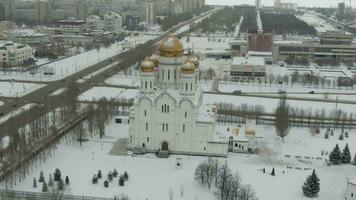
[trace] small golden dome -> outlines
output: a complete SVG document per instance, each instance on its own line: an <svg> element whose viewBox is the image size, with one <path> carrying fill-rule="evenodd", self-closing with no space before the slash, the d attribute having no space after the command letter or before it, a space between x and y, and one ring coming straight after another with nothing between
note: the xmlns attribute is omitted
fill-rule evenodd
<svg viewBox="0 0 356 200"><path fill-rule="evenodd" d="M156 68L157 67L158 67L159 62L158 57L156 54L153 54L151 57L150 56L148 60L154 64Z"/></svg>
<svg viewBox="0 0 356 200"><path fill-rule="evenodd" d="M181 68L182 73L187 74L193 74L195 72L195 68L194 64L188 61L188 62L185 63Z"/></svg>
<svg viewBox="0 0 356 200"><path fill-rule="evenodd" d="M153 63L151 61L147 60L146 60L142 62L141 65L141 71L144 72L153 72L155 67Z"/></svg>
<svg viewBox="0 0 356 200"><path fill-rule="evenodd" d="M193 63L196 69L197 68L198 68L200 63L198 58L196 56L192 56L194 57L189 58L189 62Z"/></svg>
<svg viewBox="0 0 356 200"><path fill-rule="evenodd" d="M168 57L179 57L183 55L183 46L181 42L176 36L172 35L169 36L163 40L159 46L159 53L161 56Z"/></svg>

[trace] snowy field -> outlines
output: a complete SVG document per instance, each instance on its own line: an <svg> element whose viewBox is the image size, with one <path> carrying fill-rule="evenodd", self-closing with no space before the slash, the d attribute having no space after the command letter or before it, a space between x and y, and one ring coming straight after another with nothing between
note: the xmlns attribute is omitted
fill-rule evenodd
<svg viewBox="0 0 356 200"><path fill-rule="evenodd" d="M0 79L5 80L11 79L18 80L43 81L53 81L58 80L64 78L84 69L93 65L101 61L118 54L126 50L125 47L126 46L134 47L155 38L157 36L146 35L142 33L136 36L132 36L125 38L125 40L112 45L107 48L100 48L99 50L95 49L73 56L52 62L44 65L38 68L35 72L35 74L31 74L30 72L23 73L13 72L0 72ZM55 75L44 75L44 72L53 72Z"/></svg>
<svg viewBox="0 0 356 200"><path fill-rule="evenodd" d="M4 123L5 122L11 118L12 117L14 117L30 109L37 104L33 103L29 103L31 104L27 104L19 108L18 108L11 112L1 117L0 118L0 124Z"/></svg>
<svg viewBox="0 0 356 200"><path fill-rule="evenodd" d="M0 82L0 96L5 97L21 97L30 93L40 88L46 86L43 84L25 83L9 81L7 82Z"/></svg>
<svg viewBox="0 0 356 200"><path fill-rule="evenodd" d="M79 100L82 101L87 101L98 100L104 97L108 99L115 98L113 99L118 99L122 98L129 99L133 98L137 95L138 91L139 90L133 89L116 88L112 87L95 87L85 92L79 96Z"/></svg>
<svg viewBox="0 0 356 200"><path fill-rule="evenodd" d="M105 136L102 140L94 138L80 146L79 143L69 144L63 139L53 157L37 167L32 169L28 177L12 189L41 192L41 184L36 188L32 187L33 177L38 178L40 170L44 172L46 179L48 179L48 174L53 172L55 168L60 168L63 176L69 176L71 184L65 191L70 194L111 197L125 193L132 199L144 200L148 199L161 200L168 200L168 192L171 188L174 193L174 199L187 199L216 200L212 191L202 187L193 179L195 167L207 157L173 155L166 159L160 159L151 154L140 156L113 156L109 154L114 142L118 139L128 137L128 126L111 124L106 127ZM316 160L316 157L321 157L321 150L329 151L338 143L342 149L347 142L350 146L351 154L356 152L356 131L350 131L350 137L340 142L337 137L340 130L336 130L334 135L327 140L323 138L323 134L313 136L308 129L291 129L290 133L285 139L284 145L274 132L274 126L257 126L258 141L260 148L260 155L238 154L230 153L226 160L234 172L238 170L244 184L251 184L260 200L283 200L287 199L294 200L309 199L302 196L301 187L307 176L311 173L311 169L315 169L321 181L321 190L317 199L324 200L342 200L346 182L345 178L354 174L356 166L348 165L327 167L324 161ZM129 175L129 179L122 188L118 186L118 177L109 184L109 188L104 188L102 178L96 186L91 183L91 177L100 169L105 177L109 170L117 169L120 175L126 170ZM182 158L182 169L175 168L176 158ZM184 185L184 198L179 197L180 185ZM276 168L276 177L268 174L272 168ZM313 157L308 159L295 159L294 156ZM226 130L228 126L218 126L222 130ZM266 168L266 175L261 172L262 168ZM291 155L291 158L285 158L285 154ZM221 164L225 159L220 157ZM322 128L321 133L326 132Z"/></svg>
<svg viewBox="0 0 356 200"><path fill-rule="evenodd" d="M308 11L301 15L296 15L296 17L304 21L308 24L312 26L319 32L333 31L337 31L338 29L336 28L331 24L325 20L321 18L313 11ZM336 3L335 4L336 6Z"/></svg>
<svg viewBox="0 0 356 200"><path fill-rule="evenodd" d="M121 73L119 74L117 74L111 77L106 80L105 81L106 84L116 86L128 86L139 87L140 85L139 79L139 75L137 73L133 75L125 75Z"/></svg>
<svg viewBox="0 0 356 200"><path fill-rule="evenodd" d="M201 37L193 36L189 36L189 38L187 37L183 37L181 41L185 49L189 49L194 50L195 53L199 55L202 54L204 55L212 51L215 52L219 52L230 51L230 48L229 41L235 38L231 37L221 36L213 36L207 37L205 36Z"/></svg>
<svg viewBox="0 0 356 200"><path fill-rule="evenodd" d="M337 7L337 3L340 1L330 0L291 0L287 1L281 1L284 2L293 3L297 3L299 7ZM230 5L228 6L237 5L241 5L246 4L251 5L255 5L255 0L206 0L206 4L211 5ZM261 0L261 5L268 6L273 6L274 0L263 0L262 2ZM356 2L352 1L351 4L352 7L356 7Z"/></svg>

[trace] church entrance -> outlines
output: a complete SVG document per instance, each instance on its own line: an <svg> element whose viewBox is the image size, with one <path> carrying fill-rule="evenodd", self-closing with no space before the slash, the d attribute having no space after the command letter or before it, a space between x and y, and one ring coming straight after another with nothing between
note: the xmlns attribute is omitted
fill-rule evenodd
<svg viewBox="0 0 356 200"><path fill-rule="evenodd" d="M164 151L168 151L168 144L165 140L163 143L162 141L161 150Z"/></svg>

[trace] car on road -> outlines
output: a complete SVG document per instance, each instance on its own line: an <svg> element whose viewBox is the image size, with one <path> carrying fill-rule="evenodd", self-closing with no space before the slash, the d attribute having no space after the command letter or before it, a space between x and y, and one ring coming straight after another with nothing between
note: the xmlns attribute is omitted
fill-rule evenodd
<svg viewBox="0 0 356 200"><path fill-rule="evenodd" d="M1 111L0 116L3 116L5 114L2 112Z"/></svg>
<svg viewBox="0 0 356 200"><path fill-rule="evenodd" d="M231 93L236 94L241 94L242 93L241 90L235 90Z"/></svg>
<svg viewBox="0 0 356 200"><path fill-rule="evenodd" d="M315 92L314 91L310 91L309 94L315 94Z"/></svg>
<svg viewBox="0 0 356 200"><path fill-rule="evenodd" d="M282 90L279 90L278 93L281 94L286 94L286 91Z"/></svg>

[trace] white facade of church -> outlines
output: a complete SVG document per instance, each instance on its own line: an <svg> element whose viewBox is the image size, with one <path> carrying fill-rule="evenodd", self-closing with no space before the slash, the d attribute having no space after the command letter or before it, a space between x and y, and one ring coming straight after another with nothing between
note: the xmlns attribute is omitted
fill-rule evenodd
<svg viewBox="0 0 356 200"><path fill-rule="evenodd" d="M165 152L176 154L219 156L227 157L228 141L220 141L215 138L215 118L214 107L206 105L202 106L202 90L197 83L198 80L199 62L197 58L189 58L183 55L183 48L181 43L175 36L169 36L160 44L158 55L153 55L141 64L140 75L141 86L140 87L140 92L136 98L130 114L129 137L129 149L143 149L148 152L152 152L156 153Z"/></svg>

